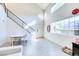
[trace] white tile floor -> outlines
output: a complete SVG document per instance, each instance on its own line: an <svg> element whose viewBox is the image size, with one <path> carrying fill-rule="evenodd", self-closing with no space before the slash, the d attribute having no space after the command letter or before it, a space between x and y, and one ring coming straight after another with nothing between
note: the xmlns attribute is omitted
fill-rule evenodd
<svg viewBox="0 0 79 59"><path fill-rule="evenodd" d="M38 39L36 40L28 41L26 45L24 45L23 51L24 49L23 55L30 56L70 56L68 55L63 52L62 51L61 47L60 47L57 45L53 43L52 43L49 41L45 39Z"/></svg>

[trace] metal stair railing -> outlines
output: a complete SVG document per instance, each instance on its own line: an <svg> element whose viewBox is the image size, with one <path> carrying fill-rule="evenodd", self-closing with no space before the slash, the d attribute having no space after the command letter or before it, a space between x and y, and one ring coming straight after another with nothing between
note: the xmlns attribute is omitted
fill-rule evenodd
<svg viewBox="0 0 79 59"><path fill-rule="evenodd" d="M0 5L2 5L6 13L6 7L4 3L0 3Z"/></svg>
<svg viewBox="0 0 79 59"><path fill-rule="evenodd" d="M25 26L29 26L27 27L29 28L34 31L36 31L30 26L17 16L12 12L6 8L6 7L5 3L1 3L1 4L3 7L6 13L8 18L9 18L22 28L29 33L31 33L27 28L26 30Z"/></svg>

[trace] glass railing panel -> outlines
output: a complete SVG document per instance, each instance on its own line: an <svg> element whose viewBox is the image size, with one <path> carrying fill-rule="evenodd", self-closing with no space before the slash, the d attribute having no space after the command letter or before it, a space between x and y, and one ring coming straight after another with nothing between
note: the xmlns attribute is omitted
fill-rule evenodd
<svg viewBox="0 0 79 59"><path fill-rule="evenodd" d="M23 24L24 23L20 20L15 16L14 17L14 13L13 15L9 10L8 13L8 17L10 18L19 25L22 26Z"/></svg>
<svg viewBox="0 0 79 59"><path fill-rule="evenodd" d="M10 11L8 9L8 17L10 18L19 25L24 28L27 26L29 28L34 31L34 28L33 30L32 26L29 25L23 21ZM33 21L33 23L34 23L34 22ZM31 24L32 24L32 23L31 22ZM27 30L28 30L28 29L27 28Z"/></svg>

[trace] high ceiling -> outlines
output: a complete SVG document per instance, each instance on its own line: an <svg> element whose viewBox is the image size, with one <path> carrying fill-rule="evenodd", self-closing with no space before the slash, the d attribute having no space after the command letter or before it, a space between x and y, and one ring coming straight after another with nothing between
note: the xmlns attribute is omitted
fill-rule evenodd
<svg viewBox="0 0 79 59"><path fill-rule="evenodd" d="M49 3L37 3L38 6L42 9L46 9L48 7Z"/></svg>
<svg viewBox="0 0 79 59"><path fill-rule="evenodd" d="M9 10L16 14L21 15L36 15L42 12L42 10L37 4L31 3L7 3L6 6Z"/></svg>
<svg viewBox="0 0 79 59"><path fill-rule="evenodd" d="M21 15L21 16L24 16L25 15L27 16L27 15L35 15L37 16L42 13L43 9L46 9L47 11L45 12L50 15L51 19L54 19L52 20L54 22L54 21L57 21L63 19L63 18L68 18L68 17L74 16L71 13L74 8L79 8L79 3L66 3L63 6L61 6L61 3L59 4L58 3L8 3L8 4L6 4L7 8L12 11L12 12L15 13L16 15ZM53 12L50 12L52 10ZM49 7L51 5L51 7ZM48 10L47 9L48 9Z"/></svg>
<svg viewBox="0 0 79 59"><path fill-rule="evenodd" d="M6 6L9 10L18 15L37 15L41 13L42 13L43 10L47 8L50 4L51 3L6 3Z"/></svg>

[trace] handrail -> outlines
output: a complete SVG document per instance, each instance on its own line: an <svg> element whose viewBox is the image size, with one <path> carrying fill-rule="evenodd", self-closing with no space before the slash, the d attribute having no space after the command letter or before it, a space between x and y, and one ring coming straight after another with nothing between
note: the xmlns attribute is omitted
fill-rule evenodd
<svg viewBox="0 0 79 59"><path fill-rule="evenodd" d="M22 26L12 19L13 18L7 17L9 18L16 23L25 30L29 33L32 33L27 30Z"/></svg>
<svg viewBox="0 0 79 59"><path fill-rule="evenodd" d="M21 19L9 10L7 8L6 10L10 12L21 21L28 26L33 30L35 30L31 27Z"/></svg>
<svg viewBox="0 0 79 59"><path fill-rule="evenodd" d="M8 9L6 7L5 3L1 3L4 8L7 15L7 17L8 17L13 20L13 19L9 17L8 12L9 12L22 22L24 24L30 28L34 31L36 31L26 23L21 19ZM16 22L17 24L23 28L25 27L23 27L19 24ZM15 21L14 20L14 22L15 22ZM28 32L29 32L29 31L28 30Z"/></svg>
<svg viewBox="0 0 79 59"><path fill-rule="evenodd" d="M6 13L6 8L4 3L0 3L3 7Z"/></svg>

